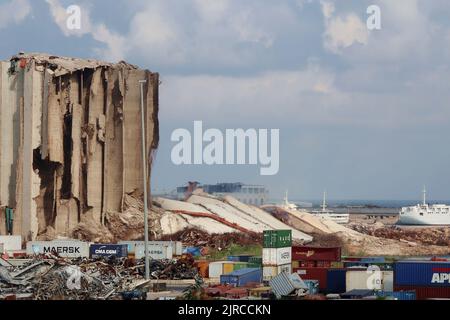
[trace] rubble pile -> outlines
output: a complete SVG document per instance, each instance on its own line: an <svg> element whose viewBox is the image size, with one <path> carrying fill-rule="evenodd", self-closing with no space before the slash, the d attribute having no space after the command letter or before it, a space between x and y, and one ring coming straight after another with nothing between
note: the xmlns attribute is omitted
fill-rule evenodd
<svg viewBox="0 0 450 320"><path fill-rule="evenodd" d="M0 266L0 298L11 295L38 300L82 300L87 299L91 300L122 299L124 292L132 292L148 283L144 280L145 266L144 259L138 260L125 258L95 259L81 258L70 260L51 255L34 257L20 267L8 266ZM151 279L168 279L172 280L185 279L193 279L197 274L197 270L194 266L194 260L189 256L183 256L177 260L150 260L150 271Z"/></svg>
<svg viewBox="0 0 450 320"><path fill-rule="evenodd" d="M409 228L405 229L397 226L386 226L378 224L371 225L367 224L356 223L349 225L352 229L361 233L373 236L387 239L391 239L426 245L446 246L450 246L450 228L446 227L441 227Z"/></svg>
<svg viewBox="0 0 450 320"><path fill-rule="evenodd" d="M178 232L170 236L166 236L161 239L165 240L182 241L185 245L192 246L204 247L217 248L223 248L227 247L232 244L247 245L258 244L262 244L262 234L255 234L251 235L244 233L240 233L232 232L234 233L216 234L209 234L208 232L198 229L193 228L189 228Z"/></svg>

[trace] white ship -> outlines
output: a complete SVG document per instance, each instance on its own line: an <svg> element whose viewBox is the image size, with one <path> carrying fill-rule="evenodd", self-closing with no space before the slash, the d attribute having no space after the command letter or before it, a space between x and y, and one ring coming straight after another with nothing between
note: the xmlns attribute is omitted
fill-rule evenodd
<svg viewBox="0 0 450 320"><path fill-rule="evenodd" d="M430 205L426 203L426 191L424 187L423 194L423 200L422 204L417 204L416 206L402 207L399 216L398 224L407 225L450 225L450 206L443 204L436 204Z"/></svg>
<svg viewBox="0 0 450 320"><path fill-rule="evenodd" d="M303 208L312 207L312 203L306 202L301 202L293 203L289 202L288 197L288 190L286 190L285 196L282 204L279 205L281 208L289 210L296 210L302 212L308 212Z"/></svg>
<svg viewBox="0 0 450 320"><path fill-rule="evenodd" d="M335 222L339 224L347 224L349 221L349 213L337 213L331 210L327 209L326 200L326 190L323 195L323 199L322 208L321 210L315 210L310 213L314 215L314 216L326 219L328 219Z"/></svg>

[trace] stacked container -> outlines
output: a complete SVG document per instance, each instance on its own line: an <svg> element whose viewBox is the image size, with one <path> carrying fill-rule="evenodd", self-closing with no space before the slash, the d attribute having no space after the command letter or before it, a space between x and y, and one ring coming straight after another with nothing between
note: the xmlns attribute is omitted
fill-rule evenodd
<svg viewBox="0 0 450 320"><path fill-rule="evenodd" d="M208 272L209 274L209 278L213 278L217 279L218 278L222 275L228 274L234 271L235 265L239 262L231 261L216 261L210 263Z"/></svg>
<svg viewBox="0 0 450 320"><path fill-rule="evenodd" d="M328 272L333 264L340 262L341 258L341 247L332 247L328 248L324 247L302 246L292 247L292 261L293 271L299 274L303 280L318 280L320 292L328 292ZM343 280L337 281L338 285L334 288L331 288L331 292L338 290L343 286L345 292L345 272L343 275ZM335 278L333 276L331 283L334 283ZM342 279L342 272L338 274Z"/></svg>
<svg viewBox="0 0 450 320"><path fill-rule="evenodd" d="M241 287L246 285L250 283L260 283L262 279L262 273L260 268L246 268L244 269L237 270L230 273L221 275L220 280L221 284L230 284L237 287Z"/></svg>
<svg viewBox="0 0 450 320"><path fill-rule="evenodd" d="M291 275L292 269L292 230L265 230L263 236L263 253L262 257L263 271L263 280L268 281L282 272L285 272Z"/></svg>
<svg viewBox="0 0 450 320"><path fill-rule="evenodd" d="M450 298L450 262L422 261L401 261L394 264L394 291L409 291L414 290L416 293L417 299L444 298Z"/></svg>

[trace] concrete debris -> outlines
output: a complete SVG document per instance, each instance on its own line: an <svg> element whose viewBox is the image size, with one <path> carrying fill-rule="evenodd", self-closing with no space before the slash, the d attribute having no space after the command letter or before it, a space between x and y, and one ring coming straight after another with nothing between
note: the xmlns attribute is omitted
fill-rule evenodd
<svg viewBox="0 0 450 320"><path fill-rule="evenodd" d="M226 248L233 244L237 244L245 246L248 245L256 245L262 243L262 234L251 235L251 234L232 232L233 233L215 234L211 234L205 231L197 229L186 229L169 236L165 236L161 239L165 240L182 241L186 246L201 247L215 248L216 249Z"/></svg>
<svg viewBox="0 0 450 320"><path fill-rule="evenodd" d="M450 227L427 227L415 228L413 227L403 228L396 226L386 226L380 223L369 225L370 224L354 223L349 226L355 230L361 233L377 237L397 240L414 245L427 245L446 246L450 246Z"/></svg>
<svg viewBox="0 0 450 320"><path fill-rule="evenodd" d="M450 254L450 248L447 241L450 232L442 227L435 232L436 228L432 228L427 232L422 229L414 231L408 231L394 227L385 227L385 225L380 223L372 224L366 224L361 222L351 223L346 226L341 225L327 219L315 217L306 211L293 210L276 206L263 206L264 210L268 211L275 217L292 227L314 236L313 245L320 246L341 245L345 255L352 255L359 256L364 255L371 256L369 255L405 256Z"/></svg>
<svg viewBox="0 0 450 320"><path fill-rule="evenodd" d="M33 300L75 300L98 299L102 300L111 299L124 299L137 290L144 292L149 282L144 280L144 259L138 260L125 258L97 259L81 258L70 260L51 255L33 256L30 262L20 267L0 267L0 297L10 294L29 294ZM184 279L194 279L197 275L197 270L194 266L194 260L189 256L183 256L177 260L150 260L151 278L160 280L165 279L173 280Z"/></svg>
<svg viewBox="0 0 450 320"><path fill-rule="evenodd" d="M14 55L9 61L0 62L0 207L0 234L7 234L4 210L11 207L14 213L12 234L21 235L24 240L48 239L59 236L70 237L72 232L89 233L100 239L108 239L112 236L94 224L104 225L108 213L123 213L126 194L139 198L142 194L141 134L140 117L140 80L147 80L144 86L145 119L149 177L152 160L152 155L159 143L158 109L159 75L146 70L142 70L125 62L113 63L55 56L38 53ZM97 228L100 235L93 235Z"/></svg>

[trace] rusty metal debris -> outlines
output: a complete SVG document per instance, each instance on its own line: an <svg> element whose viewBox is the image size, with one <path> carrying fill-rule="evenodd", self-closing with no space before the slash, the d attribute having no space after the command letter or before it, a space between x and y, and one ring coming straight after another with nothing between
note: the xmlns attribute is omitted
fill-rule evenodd
<svg viewBox="0 0 450 320"><path fill-rule="evenodd" d="M173 235L169 236L162 237L163 240L181 241L186 245L191 246L195 246L215 248L226 248L232 244L249 245L254 244L258 244L262 243L262 234L255 234L235 233L213 234L209 234L209 233L199 229L190 228L181 231Z"/></svg>
<svg viewBox="0 0 450 320"><path fill-rule="evenodd" d="M96 259L81 258L70 260L51 255L34 256L21 266L0 267L0 299L5 299L10 296L24 296L36 300L88 300L125 299L144 298L144 294L148 289L149 282L144 280L144 259L136 260L128 258ZM194 266L194 260L189 256L183 256L176 260L150 260L151 279L171 280L184 279L193 279L197 274L197 270Z"/></svg>

